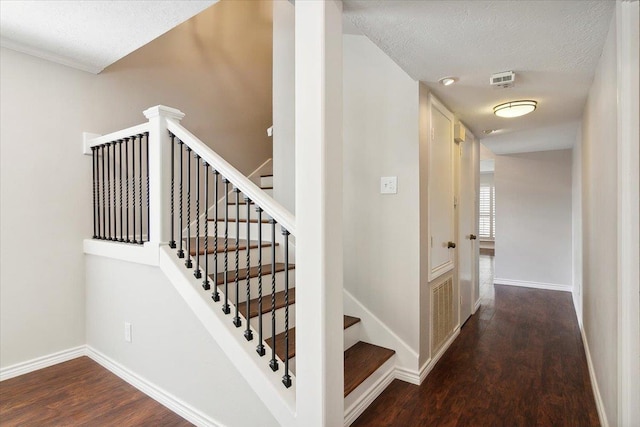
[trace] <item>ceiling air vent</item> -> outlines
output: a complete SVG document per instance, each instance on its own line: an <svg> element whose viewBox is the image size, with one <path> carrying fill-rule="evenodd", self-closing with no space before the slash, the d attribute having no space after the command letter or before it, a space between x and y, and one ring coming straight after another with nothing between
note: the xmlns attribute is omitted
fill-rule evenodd
<svg viewBox="0 0 640 427"><path fill-rule="evenodd" d="M490 85L504 88L509 88L514 86L515 78L515 73L512 71L505 71L507 72L496 73L490 76Z"/></svg>

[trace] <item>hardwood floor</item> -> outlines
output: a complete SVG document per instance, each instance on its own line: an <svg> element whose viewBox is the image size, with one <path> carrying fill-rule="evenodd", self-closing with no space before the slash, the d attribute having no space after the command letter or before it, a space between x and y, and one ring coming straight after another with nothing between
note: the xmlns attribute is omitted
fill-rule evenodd
<svg viewBox="0 0 640 427"><path fill-rule="evenodd" d="M180 426L192 426L190 423L108 371L87 357L82 357L67 362L1 382L0 387L0 423L3 427L16 426Z"/></svg>
<svg viewBox="0 0 640 427"><path fill-rule="evenodd" d="M569 293L502 286L495 285L495 302L487 297L478 312L467 321L460 334L421 386L417 386L395 380L352 425L357 426L512 426L598 426L599 422L579 328Z"/></svg>

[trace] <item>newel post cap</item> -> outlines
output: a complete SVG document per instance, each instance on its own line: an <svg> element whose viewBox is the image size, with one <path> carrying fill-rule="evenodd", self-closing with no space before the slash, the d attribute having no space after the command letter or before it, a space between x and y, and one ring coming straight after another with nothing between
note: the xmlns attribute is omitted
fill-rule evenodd
<svg viewBox="0 0 640 427"><path fill-rule="evenodd" d="M143 113L147 119L150 119L160 117L170 118L179 121L186 115L180 110L162 105L156 105L158 106L151 107L144 111Z"/></svg>

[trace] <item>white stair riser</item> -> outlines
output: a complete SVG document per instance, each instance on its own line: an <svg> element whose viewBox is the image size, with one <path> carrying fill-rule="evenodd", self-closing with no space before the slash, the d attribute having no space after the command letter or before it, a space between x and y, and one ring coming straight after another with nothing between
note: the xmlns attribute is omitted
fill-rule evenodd
<svg viewBox="0 0 640 427"><path fill-rule="evenodd" d="M271 311L263 314L263 339L271 338ZM284 307L276 310L276 335L284 331L284 327L285 311ZM289 330L295 326L295 305L290 303L289 310ZM255 329L256 333L258 330L258 317L251 318L251 326Z"/></svg>
<svg viewBox="0 0 640 427"><path fill-rule="evenodd" d="M271 197L273 197L273 189L263 189L263 191Z"/></svg>
<svg viewBox="0 0 640 427"><path fill-rule="evenodd" d="M272 277L270 273L269 275L263 275L262 278L263 302L271 298L272 281ZM250 280L251 300L258 297L258 277L252 277ZM284 290L284 280L285 274L284 271L276 273L276 292ZM246 301L246 279L244 279L239 281L239 301ZM229 289L229 297L235 302L235 281L229 281L228 285ZM295 270L289 270L289 288L292 289L295 287ZM219 285L218 290L223 291L224 289L224 285Z"/></svg>
<svg viewBox="0 0 640 427"><path fill-rule="evenodd" d="M236 238L236 224L239 224L239 237L242 239L246 239L247 233L247 222L228 222L228 234L229 238ZM262 234L261 239L264 241L271 242L272 225L267 223L268 224L262 224ZM258 230L259 226L258 223L250 223L250 240L254 241L258 241ZM218 236L220 237L224 236L224 221L218 221ZM280 227L276 224L276 241L280 241L281 232ZM213 220L209 224L209 235L214 236Z"/></svg>
<svg viewBox="0 0 640 427"><path fill-rule="evenodd" d="M273 176L264 176L260 178L260 186L263 187L273 187Z"/></svg>
<svg viewBox="0 0 640 427"><path fill-rule="evenodd" d="M360 323L357 323L344 330L344 351L351 347L360 341Z"/></svg>
<svg viewBox="0 0 640 427"><path fill-rule="evenodd" d="M263 265L271 264L271 246L262 247L262 259ZM224 271L224 252L217 252L217 272L220 273ZM235 263L236 251L229 251L227 265L229 270L235 270ZM250 262L251 266L257 265L259 252L258 248L250 249ZM239 268L246 268L246 249L238 251ZM214 274L215 254L212 253L207 255L208 259L208 264L209 274ZM200 268L204 273L205 263L205 256L203 253L200 257ZM276 248L276 262L282 262L282 258L277 247ZM194 268L196 267L196 261L197 257L195 255L191 257ZM235 244L233 240L230 240L229 244L230 246Z"/></svg>

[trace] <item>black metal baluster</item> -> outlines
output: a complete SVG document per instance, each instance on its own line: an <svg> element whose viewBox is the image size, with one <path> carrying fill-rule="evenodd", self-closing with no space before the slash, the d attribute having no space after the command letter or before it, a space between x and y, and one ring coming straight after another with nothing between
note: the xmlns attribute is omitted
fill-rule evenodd
<svg viewBox="0 0 640 427"><path fill-rule="evenodd" d="M92 180L93 214L93 236L94 240L97 236L96 229L96 204L96 160L95 147L91 147L92 157Z"/></svg>
<svg viewBox="0 0 640 427"><path fill-rule="evenodd" d="M174 230L175 226L175 205L174 201L175 197L175 164L175 136L170 131L169 133L171 140L171 203L171 239L169 243L169 248L176 249L175 234Z"/></svg>
<svg viewBox="0 0 640 427"><path fill-rule="evenodd" d="M263 306L262 301L262 230L262 209L259 207L255 207L258 214L258 263L258 338L258 344L256 350L260 356L265 356L265 347L263 343L263 317L262 310Z"/></svg>
<svg viewBox="0 0 640 427"><path fill-rule="evenodd" d="M285 372L282 379L282 383L288 388L292 385L291 378L289 374L289 300L289 260L288 262L289 254L288 241L290 233L285 229L281 227L282 233L284 237L284 268L285 274L284 278L285 316L285 322L284 327L285 333L284 348L285 352L284 369Z"/></svg>
<svg viewBox="0 0 640 427"><path fill-rule="evenodd" d="M247 207L246 238L247 245L246 256L246 311L246 329L244 335L247 341L251 341L253 339L253 335L250 326L250 298L251 300L250 291L250 252L249 248L250 242L250 209L251 201L246 195L244 198Z"/></svg>
<svg viewBox="0 0 640 427"><path fill-rule="evenodd" d="M224 197L225 212L224 223L224 267L223 271L224 281L224 295L225 293L224 303L222 309L225 314L230 314L230 308L228 302L228 192L229 194L228 187L229 181L225 178L223 178L225 196Z"/></svg>
<svg viewBox="0 0 640 427"><path fill-rule="evenodd" d="M113 146L112 173L113 171L113 212L112 216L113 224L113 230L112 241L118 241L117 234L117 185L116 162L116 146L118 142L114 141L110 144Z"/></svg>
<svg viewBox="0 0 640 427"><path fill-rule="evenodd" d="M104 241L106 238L106 233L107 229L106 222L106 191L105 168L105 162L104 147L104 143L100 147L101 152L102 166L101 171L102 169L102 207L102 230L101 237Z"/></svg>
<svg viewBox="0 0 640 427"><path fill-rule="evenodd" d="M190 156L191 148L188 146L186 146L187 154L187 249L185 265L188 268L192 268L191 251L191 225L190 221L191 197L191 154ZM196 247L196 251L198 250Z"/></svg>
<svg viewBox="0 0 640 427"><path fill-rule="evenodd" d="M146 142L146 188L147 222L147 241L150 241L150 193L150 187L149 164L149 132L145 132Z"/></svg>
<svg viewBox="0 0 640 427"><path fill-rule="evenodd" d="M123 206L123 192L122 169L122 147L123 139L118 140L119 162L119 189L120 195L119 199L120 205L120 237L119 241L124 243L124 224L123 211L124 213Z"/></svg>
<svg viewBox="0 0 640 427"><path fill-rule="evenodd" d="M102 238L101 227L100 196L99 191L100 193L100 167L99 163L100 159L100 146L96 146L92 148L95 149L95 153L96 159L95 157L96 179L96 184L95 188L96 194L96 211L97 217L96 232L97 230L96 238L100 239Z"/></svg>
<svg viewBox="0 0 640 427"><path fill-rule="evenodd" d="M200 207L200 157L194 152L194 156L196 160L196 173L197 177L196 180L196 246L196 261L194 275L195 278L199 279L202 277L200 269Z"/></svg>
<svg viewBox="0 0 640 427"><path fill-rule="evenodd" d="M180 174L179 191L180 195L179 212L179 218L180 222L179 231L179 240L180 248L178 251L178 258L184 258L184 252L183 248L184 244L183 239L183 200L184 202L183 193L183 143L179 138L178 141L180 152Z"/></svg>
<svg viewBox="0 0 640 427"><path fill-rule="evenodd" d="M129 225L129 218L130 214L129 207L129 199L130 201L129 192L129 173L128 146L129 138L124 138L125 150L125 177L126 199L126 221L125 219L126 227L126 242L128 243L130 242Z"/></svg>
<svg viewBox="0 0 640 427"><path fill-rule="evenodd" d="M214 273L213 275L214 279L213 281L214 291L212 295L212 299L217 302L220 300L219 292L218 287L218 217L218 182L219 172L216 170L214 170L214 219L214 241L215 247L214 252Z"/></svg>
<svg viewBox="0 0 640 427"><path fill-rule="evenodd" d="M107 157L106 161L107 165L107 203L108 201L107 213L108 231L107 240L112 240L111 229L111 189L110 166L110 151L109 149L110 143L107 143L106 146L107 154L106 152Z"/></svg>
<svg viewBox="0 0 640 427"><path fill-rule="evenodd" d="M136 236L136 180L135 167L136 163L135 158L135 151L137 136L133 134L132 139L132 222L133 226L132 233L133 238L131 242L135 244L137 243Z"/></svg>
<svg viewBox="0 0 640 427"><path fill-rule="evenodd" d="M143 231L143 192L142 188L143 184L143 178L142 174L143 172L142 168L143 164L142 162L143 148L143 134L138 134L139 140L139 206L140 228L140 237L139 244L144 244Z"/></svg>
<svg viewBox="0 0 640 427"><path fill-rule="evenodd" d="M275 239L276 231L275 233L276 222L273 218L269 221L272 226L271 235L271 280L272 284L271 301L271 329L272 357L270 363L271 371L277 371L279 367L276 357L276 306L275 297L276 299L276 278L275 274L276 268Z"/></svg>
<svg viewBox="0 0 640 427"><path fill-rule="evenodd" d="M205 265L204 270L204 280L202 285L204 290L209 290L210 288L209 278L208 261L208 243L209 239L208 230L208 223L209 219L208 215L209 193L209 165L203 159L203 164L205 168L205 180L204 185L205 199L205 203L204 234L204 261Z"/></svg>
<svg viewBox="0 0 640 427"><path fill-rule="evenodd" d="M233 322L236 327L240 327L242 323L239 314L239 249L240 245L239 230L240 230L239 226L240 222L239 215L239 194L240 190L236 187L234 189L236 206L235 215L236 231L235 229L236 235L235 242L236 246L235 255L235 277L234 281L235 287L235 316ZM246 250L249 251L249 245L247 241ZM247 313L247 317L250 315Z"/></svg>

